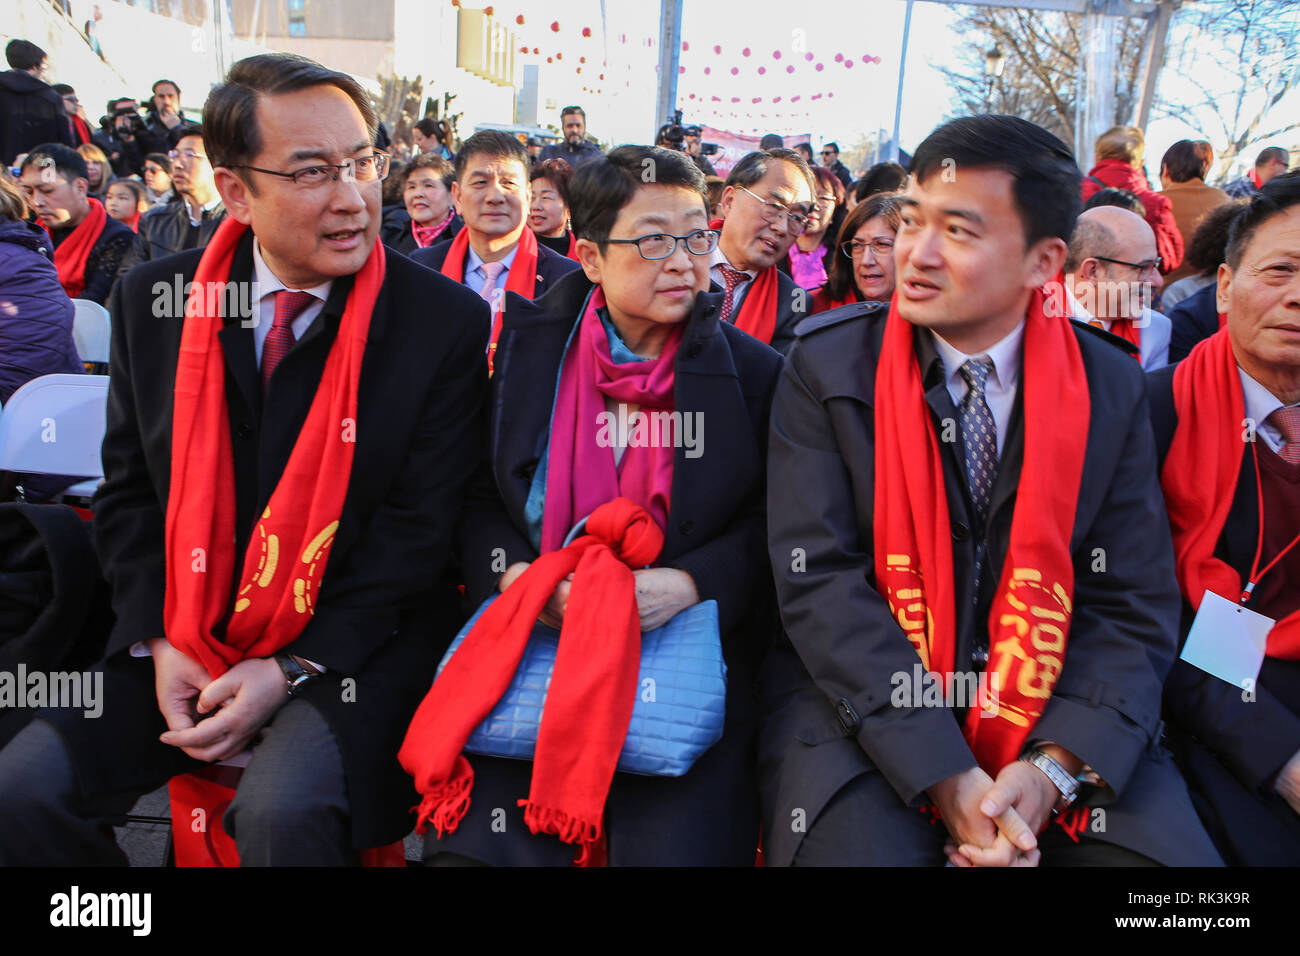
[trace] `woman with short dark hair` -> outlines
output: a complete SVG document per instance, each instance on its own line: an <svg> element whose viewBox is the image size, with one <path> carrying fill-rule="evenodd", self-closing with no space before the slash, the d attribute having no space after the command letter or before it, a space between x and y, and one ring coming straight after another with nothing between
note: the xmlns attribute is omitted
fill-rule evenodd
<svg viewBox="0 0 1300 956"><path fill-rule="evenodd" d="M467 594L475 605L496 594L442 670L411 725L399 756L422 795L419 827L432 824L423 852L430 865L560 865L606 861L611 865L753 865L758 824L753 742L757 719L753 701L757 665L776 628L765 544L765 451L770 403L783 362L777 352L717 316L721 295L705 292L717 232L709 227L704 177L686 155L654 147L621 146L574 172L571 214L582 270L570 273L536 303L508 293L491 387L490 439L478 486L468 497L457 534ZM668 706L668 687L639 679L642 636L685 614L712 616L707 638L727 668L712 722L697 708L673 709L681 734L707 724L716 732L676 776L625 772L619 751L647 729L633 715L637 706ZM561 630L532 757L513 759L466 750L473 728L499 703L526 645L554 633L534 629L538 617ZM671 424L644 432L637 415ZM653 182L642 179L648 161L656 168Z"/></svg>
<svg viewBox="0 0 1300 956"><path fill-rule="evenodd" d="M433 152L424 152L412 158L400 172L400 189L403 205L385 210L380 240L387 246L406 255L454 237L463 223L454 211L450 191L453 174L452 164Z"/></svg>
<svg viewBox="0 0 1300 956"><path fill-rule="evenodd" d="M530 201L527 222L540 244L547 246L561 255L576 259L576 241L569 227L569 185L574 170L564 159L549 159L535 164L530 172Z"/></svg>

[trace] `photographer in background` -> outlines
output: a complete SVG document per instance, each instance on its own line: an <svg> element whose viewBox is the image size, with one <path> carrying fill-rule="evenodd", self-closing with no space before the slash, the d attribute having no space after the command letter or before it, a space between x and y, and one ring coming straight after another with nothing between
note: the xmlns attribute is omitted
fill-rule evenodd
<svg viewBox="0 0 1300 956"><path fill-rule="evenodd" d="M92 141L102 149L107 156L116 176L123 177L142 174L146 155L155 152L167 153L168 144L164 142L161 150L144 142L145 126L135 99L127 97L119 97L108 102L105 115L99 121L100 128L92 136Z"/></svg>
<svg viewBox="0 0 1300 956"><path fill-rule="evenodd" d="M702 144L702 128L696 124L683 128L685 151L697 167L707 176L717 176L716 172L710 161L706 157L705 149L711 147L709 154L716 151L716 144Z"/></svg>
<svg viewBox="0 0 1300 956"><path fill-rule="evenodd" d="M148 146L147 152L166 152L174 138L174 131L184 125L194 125L184 118L180 103L181 88L173 81L159 78L153 85L151 90L152 96L147 107L147 116L144 121L144 129L143 138Z"/></svg>

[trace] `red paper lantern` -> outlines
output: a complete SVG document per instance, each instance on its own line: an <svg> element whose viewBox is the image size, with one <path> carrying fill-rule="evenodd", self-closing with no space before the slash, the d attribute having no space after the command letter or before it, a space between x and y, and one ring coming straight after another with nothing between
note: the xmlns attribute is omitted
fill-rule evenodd
<svg viewBox="0 0 1300 956"><path fill-rule="evenodd" d="M811 62L814 58L814 54L811 52L807 52L805 55L805 60Z"/></svg>
<svg viewBox="0 0 1300 956"><path fill-rule="evenodd" d="M560 25L558 21L553 21L550 25L551 31L558 33L560 30Z"/></svg>
<svg viewBox="0 0 1300 956"><path fill-rule="evenodd" d="M788 65L786 68L786 72L789 74L793 74L795 71L795 67L792 65Z"/></svg>
<svg viewBox="0 0 1300 956"><path fill-rule="evenodd" d="M764 75L766 72L766 66L760 66L756 72L760 75Z"/></svg>
<svg viewBox="0 0 1300 956"><path fill-rule="evenodd" d="M841 62L845 59L842 53L836 53L834 59L835 62Z"/></svg>
<svg viewBox="0 0 1300 956"><path fill-rule="evenodd" d="M558 51L554 54L556 60L561 60L562 58L562 52Z"/></svg>
<svg viewBox="0 0 1300 956"><path fill-rule="evenodd" d="M592 32L590 27L583 27L581 33L582 37L588 38L592 36Z"/></svg>
<svg viewBox="0 0 1300 956"><path fill-rule="evenodd" d="M553 63L553 57L548 56L546 62L549 63Z"/></svg>
<svg viewBox="0 0 1300 956"><path fill-rule="evenodd" d="M483 9L484 15L489 17L493 16L494 10L493 6L488 6Z"/></svg>
<svg viewBox="0 0 1300 956"><path fill-rule="evenodd" d="M761 97L753 97L752 100L753 103L757 103L761 102Z"/></svg>
<svg viewBox="0 0 1300 956"><path fill-rule="evenodd" d="M869 55L863 55L860 60L865 64L870 64L874 59Z"/></svg>
<svg viewBox="0 0 1300 956"><path fill-rule="evenodd" d="M579 74L583 73L582 72L582 68L580 66L578 67L577 67L575 72Z"/></svg>
<svg viewBox="0 0 1300 956"><path fill-rule="evenodd" d="M824 70L824 64L819 62L815 66L815 70L820 72Z"/></svg>
<svg viewBox="0 0 1300 956"><path fill-rule="evenodd" d="M782 55L781 50L777 49L779 50L774 50L772 55L774 59L780 60Z"/></svg>
<svg viewBox="0 0 1300 956"><path fill-rule="evenodd" d="M730 72L732 76L738 75L740 69L736 67L732 67Z"/></svg>
<svg viewBox="0 0 1300 956"><path fill-rule="evenodd" d="M586 61L585 56L580 56L579 61L579 63L585 64Z"/></svg>
<svg viewBox="0 0 1300 956"><path fill-rule="evenodd" d="M712 102L721 102L721 98L717 96L712 96L711 99Z"/></svg>
<svg viewBox="0 0 1300 956"><path fill-rule="evenodd" d="M796 95L791 97L790 101L793 103L799 101L801 97L798 95Z"/></svg>
<svg viewBox="0 0 1300 956"><path fill-rule="evenodd" d="M721 46L715 44L713 47L713 52L716 54L720 54L722 50Z"/></svg>
<svg viewBox="0 0 1300 956"><path fill-rule="evenodd" d="M831 91L826 94L827 98L833 98L835 92Z"/></svg>
<svg viewBox="0 0 1300 956"><path fill-rule="evenodd" d="M738 103L740 102L740 98L738 97L732 97L731 100L732 103Z"/></svg>
<svg viewBox="0 0 1300 956"><path fill-rule="evenodd" d="M459 8L460 6L460 0L451 0L453 8L454 7Z"/></svg>
<svg viewBox="0 0 1300 956"><path fill-rule="evenodd" d="M599 73L598 79L603 81L605 78L605 74L601 73L600 75Z"/></svg>
<svg viewBox="0 0 1300 956"><path fill-rule="evenodd" d="M778 96L773 98L772 102L775 104L779 103L782 101L782 97Z"/></svg>
<svg viewBox="0 0 1300 956"><path fill-rule="evenodd" d="M850 59L845 59L844 64L845 68L852 68L854 65L854 61Z"/></svg>
<svg viewBox="0 0 1300 956"><path fill-rule="evenodd" d="M687 69L683 66L679 66L679 75L684 74L685 74L686 70Z"/></svg>
<svg viewBox="0 0 1300 956"><path fill-rule="evenodd" d="M747 47L742 50L742 56L747 57L751 55L751 49Z"/></svg>
<svg viewBox="0 0 1300 956"><path fill-rule="evenodd" d="M525 21L525 16L521 14L516 16L515 21L518 25L524 25Z"/></svg>
<svg viewBox="0 0 1300 956"><path fill-rule="evenodd" d="M524 54L526 54L529 52L529 48L525 46L520 48L520 52Z"/></svg>
<svg viewBox="0 0 1300 956"><path fill-rule="evenodd" d="M689 41L682 41L681 47L683 52L689 51Z"/></svg>
<svg viewBox="0 0 1300 956"><path fill-rule="evenodd" d="M536 55L540 52L538 47L534 47L532 50L532 54Z"/></svg>
<svg viewBox="0 0 1300 956"><path fill-rule="evenodd" d="M707 66L703 68L703 72L706 76L707 75L711 74L711 67Z"/></svg>

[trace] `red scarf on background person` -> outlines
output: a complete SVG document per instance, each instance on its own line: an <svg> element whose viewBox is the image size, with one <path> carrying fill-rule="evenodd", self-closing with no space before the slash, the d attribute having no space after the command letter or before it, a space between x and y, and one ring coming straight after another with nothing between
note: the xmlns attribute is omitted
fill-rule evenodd
<svg viewBox="0 0 1300 956"><path fill-rule="evenodd" d="M576 237L570 229L568 232L569 240L569 244L566 256L574 261L580 261L577 252L576 241Z"/></svg>
<svg viewBox="0 0 1300 956"><path fill-rule="evenodd" d="M991 714L971 706L963 732L980 766L994 778L1004 765L1018 758L1063 668L1072 609L1074 577L1070 546L1090 418L1090 397L1079 347L1067 319L1044 315L1044 292L1035 290L1027 311L1022 364L1024 455L1007 555L989 616L989 672L1001 675L996 698L988 703ZM877 587L926 668L942 679L956 667L956 611L954 602L952 542L942 457L915 354L913 326L899 317L895 292L887 321L875 385L875 428L874 563Z"/></svg>
<svg viewBox="0 0 1300 956"><path fill-rule="evenodd" d="M1236 493L1244 451L1241 429L1245 413L1241 382L1227 328L1198 343L1177 367L1172 378L1177 424L1160 477L1170 518L1179 581L1185 597L1194 610L1199 608L1206 589L1236 603L1245 585L1237 571L1214 554ZM1275 623L1266 639L1267 656L1300 661L1300 610Z"/></svg>
<svg viewBox="0 0 1300 956"><path fill-rule="evenodd" d="M227 216L202 254L187 303L174 387L169 498L166 509L164 546L166 563L164 622L168 642L203 665L214 679L243 659L268 657L297 638L313 614L348 487L355 445L341 430L343 421L356 421L358 384L374 304L385 276L385 252L377 240L356 279L309 410L286 465L251 536L240 566L238 595L222 636L217 636L230 605L235 566L236 509L234 471L226 403L224 354L217 337L224 323L218 311L237 245L248 227Z"/></svg>
<svg viewBox="0 0 1300 956"><path fill-rule="evenodd" d="M525 226L522 230L513 262L507 274L505 289L530 299L534 297L537 274L538 243L532 230ZM441 270L442 274L464 284L466 260L469 247L468 227L462 226L450 245ZM493 371L494 355L501 328L502 295L497 301L499 306L494 309L491 334L488 347L489 373Z"/></svg>
<svg viewBox="0 0 1300 956"><path fill-rule="evenodd" d="M732 324L770 346L775 330L777 313L779 285L776 266L771 266L759 271L745 295L741 308L737 311L733 307ZM709 222L709 229L720 230L724 220L716 219Z"/></svg>
<svg viewBox="0 0 1300 956"><path fill-rule="evenodd" d="M574 574L537 739L528 799L519 801L531 832L557 835L563 842L580 845L580 864L603 836L604 806L629 725L637 689L641 636L633 570L655 562L663 545L663 532L646 511L621 496L599 506L589 517L584 534L563 549L543 554L502 594L488 606L435 681L409 726L398 757L421 793L416 831L423 834L430 822L440 836L455 830L469 809L474 773L462 750L475 728L485 719L509 687L538 618L559 583Z"/></svg>
<svg viewBox="0 0 1300 956"><path fill-rule="evenodd" d="M108 218L105 208L98 199L87 197L90 208L88 213L55 250L54 262L59 280L69 298L79 298L85 288L85 273L88 256L104 231Z"/></svg>
<svg viewBox="0 0 1300 956"><path fill-rule="evenodd" d="M559 548L575 522L616 497L625 497L648 511L660 528L666 528L672 489L674 447L629 443L616 467L609 430L597 424L608 416L620 419L618 403L612 412L607 411L606 397L624 405L634 405L646 413L674 410L675 359L681 339L682 324L671 331L657 359L616 365L611 356L608 337L597 311L606 305L602 288L596 285L589 294L574 345L566 355L555 400L547 454L546 489L540 549L543 554ZM645 427L632 429L631 439L640 433L649 442L661 434L647 422Z"/></svg>
<svg viewBox="0 0 1300 956"><path fill-rule="evenodd" d="M142 213L137 210L131 217L124 220L118 220L132 229L133 232L138 232L138 224Z"/></svg>
<svg viewBox="0 0 1300 956"><path fill-rule="evenodd" d="M1136 325L1133 319L1117 319L1111 321L1109 332L1122 338L1138 347L1139 352L1132 356L1141 362L1141 335L1142 329Z"/></svg>

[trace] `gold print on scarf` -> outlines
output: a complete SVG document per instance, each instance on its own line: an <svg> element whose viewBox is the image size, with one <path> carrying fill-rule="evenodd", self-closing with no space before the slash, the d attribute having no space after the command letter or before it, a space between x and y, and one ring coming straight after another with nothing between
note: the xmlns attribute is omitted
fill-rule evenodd
<svg viewBox="0 0 1300 956"><path fill-rule="evenodd" d="M912 568L910 556L905 554L887 554L885 580L894 584L886 583L886 598L898 623L917 651L926 670L930 669L928 636L933 629L933 618L925 603L920 573ZM898 577L910 578L912 581L898 582ZM914 581L915 586L901 586Z"/></svg>
<svg viewBox="0 0 1300 956"><path fill-rule="evenodd" d="M1058 581L1049 589L1043 584L1041 571L1017 567L1013 572L1007 602L1013 610L999 616L999 628L1010 627L1013 633L994 644L996 667L1004 687L1014 686L1021 697L1031 700L1047 700L1062 670L1068 624L1073 605L1064 587ZM1041 713L1041 708L1019 708L1002 699L999 703L999 715L1020 726L1026 726Z"/></svg>
<svg viewBox="0 0 1300 956"><path fill-rule="evenodd" d="M312 590L318 565L322 571L339 522L335 520L326 526L313 538L304 551L300 561L306 566L305 574L295 579L293 583L294 606L297 612L311 615L314 611L312 604Z"/></svg>
<svg viewBox="0 0 1300 956"><path fill-rule="evenodd" d="M262 589L268 587L273 579L278 566L279 552L279 543L278 536L267 532L265 523L271 514L268 506L264 511L255 531L260 536L260 548L257 567L253 572L248 583L240 591L234 608L235 614L244 611L251 605L251 599L245 596L255 584Z"/></svg>

